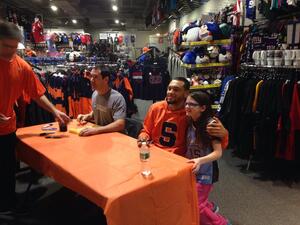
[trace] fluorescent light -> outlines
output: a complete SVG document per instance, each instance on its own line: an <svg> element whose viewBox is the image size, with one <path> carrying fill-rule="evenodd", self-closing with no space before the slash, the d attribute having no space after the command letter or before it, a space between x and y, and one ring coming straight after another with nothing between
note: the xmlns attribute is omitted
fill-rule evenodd
<svg viewBox="0 0 300 225"><path fill-rule="evenodd" d="M156 37L157 35L159 38L160 34L161 33L156 33Z"/></svg>
<svg viewBox="0 0 300 225"><path fill-rule="evenodd" d="M117 18L115 21L116 24L119 24L119 20Z"/></svg>
<svg viewBox="0 0 300 225"><path fill-rule="evenodd" d="M58 10L57 6L53 5L51 5L51 6L52 11L57 11Z"/></svg>
<svg viewBox="0 0 300 225"><path fill-rule="evenodd" d="M113 5L112 7L113 11L117 11L118 10L118 6L117 5Z"/></svg>
<svg viewBox="0 0 300 225"><path fill-rule="evenodd" d="M77 24L77 20L76 19L72 19L72 23L75 24Z"/></svg>

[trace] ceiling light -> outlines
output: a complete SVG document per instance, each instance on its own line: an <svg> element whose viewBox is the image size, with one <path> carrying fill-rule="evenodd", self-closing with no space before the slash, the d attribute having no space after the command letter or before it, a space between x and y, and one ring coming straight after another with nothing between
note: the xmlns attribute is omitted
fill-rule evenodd
<svg viewBox="0 0 300 225"><path fill-rule="evenodd" d="M52 11L57 11L58 10L57 6L53 5L51 5L51 6Z"/></svg>
<svg viewBox="0 0 300 225"><path fill-rule="evenodd" d="M73 24L77 24L77 20L75 19L73 19L72 22Z"/></svg>
<svg viewBox="0 0 300 225"><path fill-rule="evenodd" d="M117 18L115 21L116 24L119 24L119 20Z"/></svg>
<svg viewBox="0 0 300 225"><path fill-rule="evenodd" d="M113 5L112 7L113 11L117 11L118 10L118 6L117 5Z"/></svg>
<svg viewBox="0 0 300 225"><path fill-rule="evenodd" d="M161 33L156 33L156 37L157 35L159 38L160 34Z"/></svg>

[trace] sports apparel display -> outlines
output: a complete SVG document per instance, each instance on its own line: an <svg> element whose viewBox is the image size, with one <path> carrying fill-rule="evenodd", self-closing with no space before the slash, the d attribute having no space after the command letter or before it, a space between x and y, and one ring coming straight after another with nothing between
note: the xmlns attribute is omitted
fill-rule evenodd
<svg viewBox="0 0 300 225"><path fill-rule="evenodd" d="M35 20L33 24L32 25L32 33L34 40L35 43L40 43L45 41L44 36L43 24L42 23L39 19L40 18L35 18Z"/></svg>
<svg viewBox="0 0 300 225"><path fill-rule="evenodd" d="M80 114L86 114L92 112L92 106L91 102L92 90L90 80L84 76L84 74L77 71L67 71L59 70L53 73L48 72L45 76L46 80L46 87L48 91L49 95L49 100L60 110L66 113L72 118L76 118Z"/></svg>
<svg viewBox="0 0 300 225"><path fill-rule="evenodd" d="M256 0L246 0L246 17L253 20L256 19Z"/></svg>
<svg viewBox="0 0 300 225"><path fill-rule="evenodd" d="M299 98L297 98L299 74L294 74L293 70L287 70L277 71L278 78L268 79L269 74L275 73L276 69L271 73L267 69L261 70L257 74L257 70L249 70L248 72L242 73L242 77L234 80L230 81L220 113L222 120L229 131L230 135L230 146L235 146L238 154L248 157L253 154L265 160L270 160L274 158L280 158L288 160L299 160L299 154L296 147L297 146L296 139L299 128L297 123L299 115ZM252 77L252 79L248 79L247 76Z"/></svg>
<svg viewBox="0 0 300 225"><path fill-rule="evenodd" d="M129 79L133 88L134 98L146 100L161 100L165 98L166 90L170 80L170 76L167 67L166 63L167 59L163 56L154 58L153 53L154 49L150 49L150 50L143 54L138 58L138 62L129 68Z"/></svg>

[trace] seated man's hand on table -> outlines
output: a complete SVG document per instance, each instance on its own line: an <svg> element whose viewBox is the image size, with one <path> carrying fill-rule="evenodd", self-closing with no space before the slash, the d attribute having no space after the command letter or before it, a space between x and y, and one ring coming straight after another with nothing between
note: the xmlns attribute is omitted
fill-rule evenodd
<svg viewBox="0 0 300 225"><path fill-rule="evenodd" d="M77 120L81 125L85 125L89 120L90 119L90 115L88 114L83 115L85 114L79 114L77 118Z"/></svg>
<svg viewBox="0 0 300 225"><path fill-rule="evenodd" d="M89 136L93 135L98 134L98 132L97 128L91 127L88 127L84 128L80 131L79 136Z"/></svg>

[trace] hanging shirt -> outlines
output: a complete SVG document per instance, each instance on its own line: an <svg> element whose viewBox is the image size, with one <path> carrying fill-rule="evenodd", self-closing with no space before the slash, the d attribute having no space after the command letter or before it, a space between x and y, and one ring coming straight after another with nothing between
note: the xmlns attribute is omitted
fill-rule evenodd
<svg viewBox="0 0 300 225"><path fill-rule="evenodd" d="M43 28L43 24L39 21L32 23L32 32L35 44L36 43L44 42Z"/></svg>
<svg viewBox="0 0 300 225"><path fill-rule="evenodd" d="M143 70L141 66L137 64L135 65L129 69L129 72L130 80L133 91L134 98L141 99L143 98Z"/></svg>
<svg viewBox="0 0 300 225"><path fill-rule="evenodd" d="M163 69L161 66L158 66L150 64L151 65L144 65L143 72L143 79L144 83L143 87L144 91L143 99L146 100L162 100L165 98L167 85L169 84L170 78L168 71Z"/></svg>
<svg viewBox="0 0 300 225"><path fill-rule="evenodd" d="M126 96L128 96L128 100L132 100L133 98L133 91L129 81L127 77L116 76L118 77L116 79L113 83L114 89L115 89L122 94L125 99L126 101L126 99L122 93L126 92Z"/></svg>
<svg viewBox="0 0 300 225"><path fill-rule="evenodd" d="M246 0L246 18L253 20L256 19L256 5L255 0Z"/></svg>
<svg viewBox="0 0 300 225"><path fill-rule="evenodd" d="M258 82L256 86L255 95L252 108L252 112L256 113L254 112L256 112L258 97L260 88L263 82L263 80L262 80Z"/></svg>
<svg viewBox="0 0 300 225"><path fill-rule="evenodd" d="M294 160L296 155L296 150L298 151L297 154L299 154L299 148L298 150L295 148L297 139L295 137L299 137L300 127L300 85L296 82L294 85L291 106L289 115L291 122L291 127L290 132L288 136L288 140L286 148L285 159L288 160ZM299 143L299 139L297 144L298 145Z"/></svg>
<svg viewBox="0 0 300 225"><path fill-rule="evenodd" d="M17 55L9 62L0 59L0 100L0 113L7 117L12 117L8 122L0 124L0 135L5 135L16 131L16 118L15 113L13 108L14 104L19 97L24 93L28 95L33 99L39 98L45 93L45 89L34 73L29 65L22 59Z"/></svg>

